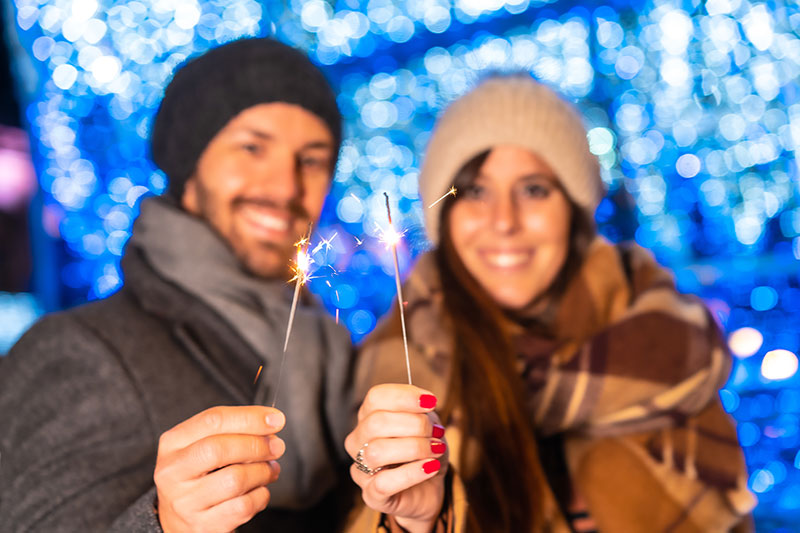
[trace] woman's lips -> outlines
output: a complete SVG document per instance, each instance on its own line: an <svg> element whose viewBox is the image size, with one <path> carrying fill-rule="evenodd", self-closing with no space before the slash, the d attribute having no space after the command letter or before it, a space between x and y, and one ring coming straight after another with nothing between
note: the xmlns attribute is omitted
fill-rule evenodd
<svg viewBox="0 0 800 533"><path fill-rule="evenodd" d="M534 255L534 251L531 249L495 250L495 249L485 249L477 251L484 263L492 269L505 270L515 270L523 268L529 265Z"/></svg>

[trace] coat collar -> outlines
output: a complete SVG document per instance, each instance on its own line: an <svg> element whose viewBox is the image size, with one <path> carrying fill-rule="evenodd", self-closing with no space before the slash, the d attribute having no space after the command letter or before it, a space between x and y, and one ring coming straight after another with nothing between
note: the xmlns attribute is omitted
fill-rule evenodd
<svg viewBox="0 0 800 533"><path fill-rule="evenodd" d="M159 276L148 262L142 251L136 247L130 245L121 261L125 279L125 286L145 311L168 324L177 342L227 391L240 403L251 403L254 391L252 380L263 361L227 322L224 318L211 308L183 289Z"/></svg>

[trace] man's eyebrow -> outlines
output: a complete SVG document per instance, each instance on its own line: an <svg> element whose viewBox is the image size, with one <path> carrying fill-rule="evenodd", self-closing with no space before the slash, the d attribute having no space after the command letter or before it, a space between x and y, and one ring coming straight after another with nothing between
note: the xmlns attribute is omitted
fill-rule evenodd
<svg viewBox="0 0 800 533"><path fill-rule="evenodd" d="M234 132L247 134L264 140L270 140L275 139L273 135L267 132L257 129L250 127L242 127L231 130Z"/></svg>
<svg viewBox="0 0 800 533"><path fill-rule="evenodd" d="M331 142L322 140L315 141L312 141L304 145L300 150L315 149L331 149L332 151L333 146ZM263 140L274 140L275 136L267 132L249 127L251 128L245 128L241 131Z"/></svg>
<svg viewBox="0 0 800 533"><path fill-rule="evenodd" d="M302 150L313 149L332 149L333 147L331 142L325 141L313 141L308 143L302 147Z"/></svg>

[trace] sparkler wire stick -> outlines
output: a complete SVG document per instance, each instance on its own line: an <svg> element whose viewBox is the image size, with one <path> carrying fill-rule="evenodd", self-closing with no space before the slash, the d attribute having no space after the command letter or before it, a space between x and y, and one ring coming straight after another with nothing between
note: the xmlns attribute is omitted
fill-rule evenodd
<svg viewBox="0 0 800 533"><path fill-rule="evenodd" d="M307 281L309 262L310 260L307 254L307 249L303 250L303 246L308 247L312 229L312 225L310 222L307 236L303 237L296 245L298 250L295 269L295 276L294 280L296 281L284 343L282 357L280 366L274 395L271 407L275 407L281 382L288 344L291 333L301 286Z"/></svg>
<svg viewBox="0 0 800 533"><path fill-rule="evenodd" d="M457 192L455 187L451 186L450 190L438 199L428 206L429 209L433 207L442 201L448 196L451 195L455 197Z"/></svg>
<svg viewBox="0 0 800 533"><path fill-rule="evenodd" d="M400 314L402 332L406 364L407 370L408 382L411 386L412 382L406 328L401 284L400 280L397 247L396 247L398 238L394 238L390 242L393 255L398 302ZM388 193L384 192L389 223L391 231L395 233L392 224L391 212Z"/></svg>

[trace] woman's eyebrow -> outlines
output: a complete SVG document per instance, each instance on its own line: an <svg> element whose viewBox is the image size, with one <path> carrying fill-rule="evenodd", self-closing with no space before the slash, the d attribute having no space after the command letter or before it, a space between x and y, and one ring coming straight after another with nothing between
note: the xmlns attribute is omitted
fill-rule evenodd
<svg viewBox="0 0 800 533"><path fill-rule="evenodd" d="M527 174L520 176L519 180L543 180L552 183L557 183L557 178L551 174L540 172L533 173Z"/></svg>

